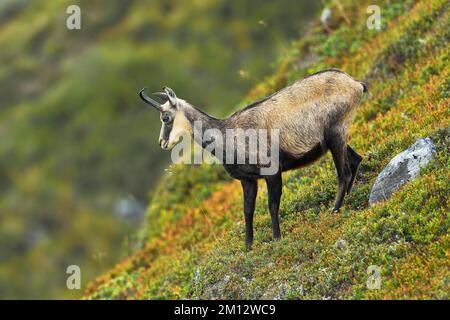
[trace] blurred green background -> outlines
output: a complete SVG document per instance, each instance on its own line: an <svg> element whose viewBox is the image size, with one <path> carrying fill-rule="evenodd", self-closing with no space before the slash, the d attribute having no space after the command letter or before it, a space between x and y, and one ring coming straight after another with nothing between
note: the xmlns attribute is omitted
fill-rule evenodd
<svg viewBox="0 0 450 320"><path fill-rule="evenodd" d="M157 114L138 99L137 93L144 85L155 91L166 85L172 87L180 97L218 116L224 116L235 107L252 85L258 82L275 67L277 57L282 57L291 39L296 39L303 33L321 5L319 1L264 0L254 1L222 0L166 1L138 1L1 0L0 8L0 298L67 298L79 296L82 292L66 290L66 267L73 264L81 267L83 284L109 267L133 248L132 232L138 228L153 186L169 161L169 154L158 149L159 120ZM81 30L66 29L67 7L73 3L81 7Z"/></svg>

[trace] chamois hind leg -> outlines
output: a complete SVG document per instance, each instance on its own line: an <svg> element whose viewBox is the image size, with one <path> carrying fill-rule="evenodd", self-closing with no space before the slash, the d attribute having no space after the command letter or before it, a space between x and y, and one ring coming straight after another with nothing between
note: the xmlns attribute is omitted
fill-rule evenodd
<svg viewBox="0 0 450 320"><path fill-rule="evenodd" d="M334 206L332 212L338 212L342 205L345 195L352 178L352 175L347 154L347 145L343 134L336 134L327 140L327 144L332 154L334 162L336 167L338 178L338 192L337 192Z"/></svg>
<svg viewBox="0 0 450 320"><path fill-rule="evenodd" d="M362 157L348 145L347 146L347 152L348 160L352 176L352 177L348 186L347 187L347 194L349 194L352 188L354 181L356 177L358 168L362 160Z"/></svg>
<svg viewBox="0 0 450 320"><path fill-rule="evenodd" d="M243 190L244 198L244 205L245 227L245 241L247 249L251 249L253 241L253 219L255 207L257 192L258 188L256 180L241 180Z"/></svg>
<svg viewBox="0 0 450 320"><path fill-rule="evenodd" d="M282 176L280 170L279 173L273 176L268 177L265 179L266 181L268 192L268 204L271 217L273 236L275 240L279 240L281 237L281 233L279 223L279 209L280 201L282 193Z"/></svg>

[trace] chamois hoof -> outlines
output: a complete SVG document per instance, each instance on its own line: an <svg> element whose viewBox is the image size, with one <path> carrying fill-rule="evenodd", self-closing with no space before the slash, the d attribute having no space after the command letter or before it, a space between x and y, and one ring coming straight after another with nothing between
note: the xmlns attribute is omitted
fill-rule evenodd
<svg viewBox="0 0 450 320"><path fill-rule="evenodd" d="M336 214L340 212L340 208L334 208L329 212L332 214Z"/></svg>

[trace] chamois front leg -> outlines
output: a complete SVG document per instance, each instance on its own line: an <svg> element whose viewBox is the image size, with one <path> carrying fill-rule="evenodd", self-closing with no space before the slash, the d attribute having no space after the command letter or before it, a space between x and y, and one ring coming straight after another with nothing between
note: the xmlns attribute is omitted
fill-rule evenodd
<svg viewBox="0 0 450 320"><path fill-rule="evenodd" d="M268 204L271 217L273 236L275 240L279 240L281 237L281 233L279 223L279 209L280 201L282 193L282 177L281 170L278 174L265 178L266 182L268 191Z"/></svg>
<svg viewBox="0 0 450 320"><path fill-rule="evenodd" d="M253 241L253 219L255 207L257 192L258 188L256 180L241 180L243 190L244 198L244 205L245 227L245 242L247 249L251 249Z"/></svg>

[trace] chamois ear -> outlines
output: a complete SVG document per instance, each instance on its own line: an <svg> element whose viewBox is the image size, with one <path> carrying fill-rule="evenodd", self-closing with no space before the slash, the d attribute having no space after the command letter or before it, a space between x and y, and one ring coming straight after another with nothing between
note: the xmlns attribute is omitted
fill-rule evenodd
<svg viewBox="0 0 450 320"><path fill-rule="evenodd" d="M163 101L164 103L168 101L169 99L166 93L164 92L154 92L153 95L157 97Z"/></svg>
<svg viewBox="0 0 450 320"><path fill-rule="evenodd" d="M164 87L163 89L166 94L169 101L172 106L176 107L177 105L177 98L175 93L172 89L168 87Z"/></svg>

